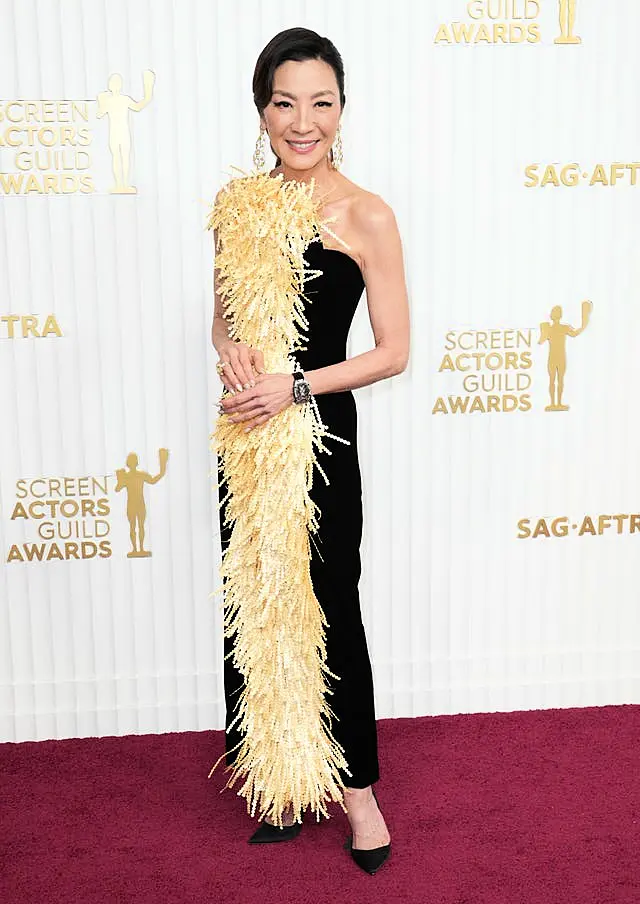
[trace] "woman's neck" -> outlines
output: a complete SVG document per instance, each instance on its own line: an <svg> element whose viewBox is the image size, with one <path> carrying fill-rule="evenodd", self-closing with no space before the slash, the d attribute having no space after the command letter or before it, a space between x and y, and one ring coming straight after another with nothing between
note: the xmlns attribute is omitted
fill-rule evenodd
<svg viewBox="0 0 640 904"><path fill-rule="evenodd" d="M291 170L281 163L281 171L285 181L291 181L293 180L307 183L314 179L314 196L325 197L334 190L337 182L335 170L329 166L328 161L325 159L321 161L313 168L305 171Z"/></svg>

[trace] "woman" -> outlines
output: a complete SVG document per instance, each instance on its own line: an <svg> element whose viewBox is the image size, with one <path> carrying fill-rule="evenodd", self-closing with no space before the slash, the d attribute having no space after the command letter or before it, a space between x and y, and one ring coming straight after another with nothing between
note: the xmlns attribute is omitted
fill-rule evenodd
<svg viewBox="0 0 640 904"><path fill-rule="evenodd" d="M332 220L333 239L311 243L304 254L308 266L323 273L308 283L306 349L296 355L302 374L266 373L261 350L230 339L217 277L212 339L219 356L218 371L230 394L222 398L221 409L233 423L243 423L246 431L259 427L310 392L329 431L350 443L327 443L332 453L321 458L329 482L314 480L311 494L321 513L310 562L313 589L327 619L326 646L328 668L341 679L333 684L331 707L336 717L332 732L344 749L350 775L344 773L345 805L353 836L346 842L356 863L372 874L388 858L391 838L371 786L379 779L372 674L358 596L362 518L361 484L357 448L356 409L352 390L403 372L409 355L409 318L401 242L393 213L383 199L360 188L338 171L341 154L340 121L345 102L343 63L332 42L304 28L293 28L275 36L258 57L253 80L254 98L260 119L260 136L253 162L261 163L263 138L267 136L277 164L271 175L307 183L314 179L314 195L322 199L324 217ZM346 340L353 316L365 286L375 348L346 360ZM225 694L227 706L226 763L230 766L240 738L237 728L230 727L232 710L243 679L231 662L232 641L225 639ZM285 840L295 837L301 828L291 812L283 812L281 828L267 818L249 840L253 843ZM230 543L223 508L221 514L222 549Z"/></svg>

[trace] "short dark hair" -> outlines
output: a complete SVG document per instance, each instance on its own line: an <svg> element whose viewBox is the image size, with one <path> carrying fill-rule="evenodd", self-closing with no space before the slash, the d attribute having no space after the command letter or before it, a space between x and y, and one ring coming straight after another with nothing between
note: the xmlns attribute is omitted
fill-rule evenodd
<svg viewBox="0 0 640 904"><path fill-rule="evenodd" d="M309 29L298 27L294 27L283 31L274 36L261 52L256 63L253 78L253 95L255 104L260 116L271 100L275 71L283 63L289 61L321 60L331 66L335 74L339 90L340 106L344 108L346 101L344 90L344 67L341 55L331 40Z"/></svg>

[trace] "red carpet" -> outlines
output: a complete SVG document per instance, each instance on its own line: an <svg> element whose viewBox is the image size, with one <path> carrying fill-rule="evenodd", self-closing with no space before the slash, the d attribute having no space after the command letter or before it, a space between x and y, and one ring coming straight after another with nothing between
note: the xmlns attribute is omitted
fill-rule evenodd
<svg viewBox="0 0 640 904"><path fill-rule="evenodd" d="M640 706L611 707L386 720L379 723L382 780L375 787L392 835L392 858L375 877L361 873L342 848L349 826L339 807L328 823L306 824L297 840L277 845L249 846L246 840L258 823L249 818L235 788L219 793L224 783L222 763L209 781L207 771L222 751L222 732L209 732L0 745L2 868L0 886L1 904L175 904L367 904L371 902L431 904L638 904L640 900Z"/></svg>

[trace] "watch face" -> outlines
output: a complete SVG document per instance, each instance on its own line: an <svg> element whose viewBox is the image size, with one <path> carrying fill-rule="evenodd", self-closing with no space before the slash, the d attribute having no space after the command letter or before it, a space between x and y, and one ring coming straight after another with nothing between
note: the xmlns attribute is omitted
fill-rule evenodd
<svg viewBox="0 0 640 904"><path fill-rule="evenodd" d="M310 397L310 387L309 383L303 380L294 381L293 389L294 401L300 403L308 401Z"/></svg>

